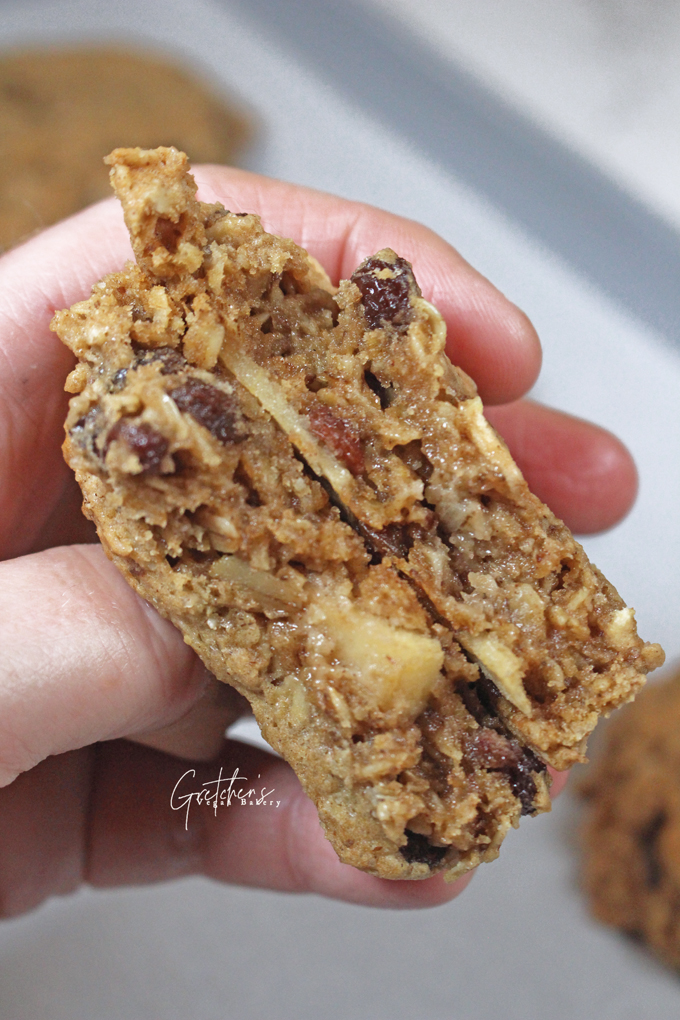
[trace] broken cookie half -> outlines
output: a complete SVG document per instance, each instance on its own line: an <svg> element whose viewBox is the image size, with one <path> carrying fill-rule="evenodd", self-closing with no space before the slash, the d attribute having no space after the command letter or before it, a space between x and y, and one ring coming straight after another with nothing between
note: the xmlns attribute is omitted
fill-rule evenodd
<svg viewBox="0 0 680 1020"><path fill-rule="evenodd" d="M291 763L317 807L325 830L341 860L386 878L423 878L443 869L450 878L494 857L509 826L549 807L547 763L562 769L583 758L585 742L598 717L631 698L664 653L638 639L632 612L588 560L565 526L531 494L505 446L486 421L473 382L444 356L445 326L438 312L423 299L408 263L387 249L368 259L336 291L317 262L292 242L265 233L258 218L198 202L185 155L173 149L117 150L108 158L113 186L123 206L137 261L96 285L90 299L56 315L52 326L80 360L66 383L72 397L64 450L83 491L85 513L95 522L105 550L133 587L176 625L213 673L248 697L266 740Z"/></svg>

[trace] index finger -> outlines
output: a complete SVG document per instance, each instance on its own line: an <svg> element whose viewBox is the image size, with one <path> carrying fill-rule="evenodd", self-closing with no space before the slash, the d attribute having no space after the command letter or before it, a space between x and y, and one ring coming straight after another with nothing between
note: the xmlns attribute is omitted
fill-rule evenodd
<svg viewBox="0 0 680 1020"><path fill-rule="evenodd" d="M61 495L70 472L60 454L68 397L64 392L64 381L73 364L73 356L48 328L55 311L87 296L100 275L121 267L131 252L121 213L109 199L48 230L0 258L0 559L17 556L29 550Z"/></svg>

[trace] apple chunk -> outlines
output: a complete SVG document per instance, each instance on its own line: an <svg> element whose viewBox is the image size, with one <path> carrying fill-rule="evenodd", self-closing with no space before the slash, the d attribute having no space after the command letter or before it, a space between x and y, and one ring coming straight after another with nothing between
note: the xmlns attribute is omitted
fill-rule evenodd
<svg viewBox="0 0 680 1020"><path fill-rule="evenodd" d="M440 644L434 637L393 626L384 618L348 606L326 612L327 629L334 642L336 653L341 661L356 672L358 682L381 711L396 710L414 717L422 711L442 669L445 655Z"/></svg>

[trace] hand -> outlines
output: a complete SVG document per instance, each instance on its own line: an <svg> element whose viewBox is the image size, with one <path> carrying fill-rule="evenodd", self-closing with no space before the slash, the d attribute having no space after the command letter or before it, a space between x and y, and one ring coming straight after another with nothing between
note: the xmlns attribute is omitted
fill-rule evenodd
<svg viewBox="0 0 680 1020"><path fill-rule="evenodd" d="M91 525L80 515L80 495L60 453L67 400L62 388L73 358L48 328L53 312L87 296L94 281L121 266L131 253L119 206L110 199L41 234L0 259L0 769L0 903L6 917L30 909L50 895L69 893L84 882L98 887L158 881L198 872L223 881L290 891L310 891L365 904L400 907L440 904L458 893L466 880L447 887L440 876L418 883L383 881L341 864L322 834L316 814L289 767L275 756L222 739L225 727L248 709L241 697L212 678L175 630L130 589L94 541ZM626 512L635 495L636 473L628 453L614 437L599 428L519 399L535 380L541 364L540 344L530 322L446 243L422 226L371 208L233 170L208 166L197 174L205 201L220 200L231 210L261 212L265 227L296 239L322 262L334 280L348 276L364 257L387 245L412 262L425 296L440 308L448 324L450 356L476 380L494 423L504 435L535 491L574 529L591 532L611 526ZM217 777L219 764L275 791L278 808L231 807L214 815L205 807L193 807L186 832L184 812L170 810L170 793L183 772L195 767L192 790Z"/></svg>

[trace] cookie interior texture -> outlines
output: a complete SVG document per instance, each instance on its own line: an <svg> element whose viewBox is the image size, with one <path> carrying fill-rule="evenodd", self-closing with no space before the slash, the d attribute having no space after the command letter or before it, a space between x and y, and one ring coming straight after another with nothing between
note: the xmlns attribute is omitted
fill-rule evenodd
<svg viewBox="0 0 680 1020"><path fill-rule="evenodd" d="M113 186L123 206L137 261L94 287L92 298L56 315L53 328L80 359L66 386L72 394L64 451L83 490L85 512L96 524L104 548L134 588L174 622L215 675L247 695L266 739L294 766L341 860L387 878L421 878L443 869L451 878L495 856L506 832L520 817L549 809L547 762L561 769L583 758L585 740L600 714L631 698L664 653L637 638L633 614L586 557L567 529L532 495L503 443L485 420L473 382L445 358L445 323L422 297L409 264L387 248L367 260L336 290L315 260L292 242L264 232L257 217L197 202L185 155L173 149L125 150L108 156Z"/></svg>
<svg viewBox="0 0 680 1020"><path fill-rule="evenodd" d="M634 705L628 707L608 727L606 743L581 788L588 801L583 834L584 852L584 885L596 918L645 941L667 964L680 969L680 671L671 677L648 687Z"/></svg>
<svg viewBox="0 0 680 1020"><path fill-rule="evenodd" d="M159 54L106 47L86 46L75 48L40 48L11 51L0 57L0 251L32 233L111 193L101 155L124 142L141 146L174 145L191 152L197 162L231 163L239 157L251 130L247 119L223 96L168 57Z"/></svg>

